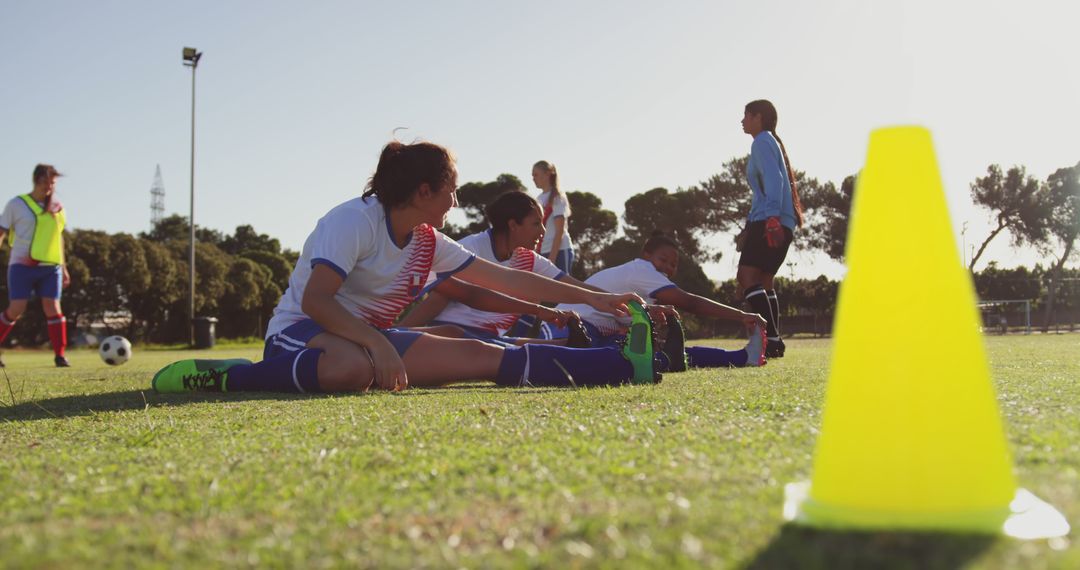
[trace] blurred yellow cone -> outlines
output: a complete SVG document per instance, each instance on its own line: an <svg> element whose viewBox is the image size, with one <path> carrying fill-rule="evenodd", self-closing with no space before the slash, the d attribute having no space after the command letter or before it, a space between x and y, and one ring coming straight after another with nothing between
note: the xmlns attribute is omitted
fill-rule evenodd
<svg viewBox="0 0 1080 570"><path fill-rule="evenodd" d="M867 160L857 182L846 252L848 272L842 285L836 318L835 343L821 431L817 444L811 484L789 484L784 517L810 526L867 529L940 530L995 533L1006 532L1007 520L1013 535L1031 536L1033 525L1043 528L1038 537L1068 533L1068 524L1060 514L1028 493L1018 492L987 365L971 279L958 255L929 131L915 126L880 129L871 134ZM1031 524L1009 520L1017 509L1024 509Z"/></svg>

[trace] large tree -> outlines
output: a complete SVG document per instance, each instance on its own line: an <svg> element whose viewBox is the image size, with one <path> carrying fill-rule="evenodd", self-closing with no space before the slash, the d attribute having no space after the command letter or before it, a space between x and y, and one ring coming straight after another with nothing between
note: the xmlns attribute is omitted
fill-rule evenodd
<svg viewBox="0 0 1080 570"><path fill-rule="evenodd" d="M804 171L795 170L796 187L803 207L804 227L797 228L794 248L818 249L838 260L842 260L846 236L847 219L854 190L855 177L848 177L838 191L832 182L821 183L817 179L807 176ZM731 159L723 165L722 170L690 189L704 193L701 205L704 220L700 227L703 230L736 234L744 227L751 205L752 191L746 180L746 167L749 157L745 156ZM733 251L733 246L723 248ZM718 258L719 254L714 252L713 257Z"/></svg>
<svg viewBox="0 0 1080 570"><path fill-rule="evenodd" d="M673 237L678 241L684 254L700 262L714 261L720 258L720 252L712 253L702 242L703 233L707 230L708 217L706 193L700 189L694 188L672 192L665 188L659 187L633 196L625 202L624 221L624 232L627 238L639 247L657 231Z"/></svg>
<svg viewBox="0 0 1080 570"><path fill-rule="evenodd" d="M525 187L515 175L503 173L492 182L469 182L459 187L457 191L458 205L466 217L466 224L461 227L448 224L443 230L445 234L455 239L486 230L488 226L484 210L497 196L509 191L526 191Z"/></svg>
<svg viewBox="0 0 1080 570"><path fill-rule="evenodd" d="M820 183L815 179L804 178L805 183L799 187L800 196L804 209L805 223L802 233L805 237L800 238L804 247L821 251L836 261L843 262L844 258L851 206L856 185L856 175L845 177L838 190L832 182Z"/></svg>
<svg viewBox="0 0 1080 570"><path fill-rule="evenodd" d="M1055 262L1049 271L1048 294L1042 330L1047 332L1053 318L1057 291L1065 263L1075 254L1078 235L1080 237L1080 163L1074 166L1060 169L1049 176L1043 206L1048 209L1048 231L1050 238L1046 241L1047 245L1045 249L1055 257Z"/></svg>
<svg viewBox="0 0 1080 570"><path fill-rule="evenodd" d="M969 270L973 271L976 264L985 251L990 242L1002 232L1008 230L1014 246L1021 246L1026 243L1035 244L1045 240L1047 229L1045 217L1040 214L1040 204L1039 195L1043 189L1041 183L1033 177L1026 174L1026 169L1022 166L1014 166L1004 173L999 165L994 164L988 167L986 176L978 178L970 185L973 203L990 211L995 218L995 227L981 244L969 264Z"/></svg>
<svg viewBox="0 0 1080 570"><path fill-rule="evenodd" d="M601 268L601 253L614 240L618 227L618 220L615 213L602 207L602 202L598 196L588 192L573 191L567 194L572 213L570 217L568 230L576 251L574 266L571 271L576 277L585 278Z"/></svg>

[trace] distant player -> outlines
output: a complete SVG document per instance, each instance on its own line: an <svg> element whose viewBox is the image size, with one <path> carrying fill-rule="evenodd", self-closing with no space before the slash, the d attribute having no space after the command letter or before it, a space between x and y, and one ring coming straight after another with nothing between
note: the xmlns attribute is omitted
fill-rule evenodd
<svg viewBox="0 0 1080 570"><path fill-rule="evenodd" d="M667 305L686 312L711 318L738 321L750 328L750 340L746 348L734 351L708 347L684 347L681 326L676 315L670 316L669 335L664 347L670 371L681 371L688 367L760 366L765 363L763 329L766 321L759 315L742 311L685 291L670 280L677 270L680 252L677 243L668 236L655 235L645 242L640 258L621 265L602 270L587 279L585 283L601 289L614 288L625 289L638 294L651 304ZM556 308L578 313L594 342L593 346L608 346L619 340L631 324L630 318L603 314L587 306L576 304L563 304Z"/></svg>
<svg viewBox="0 0 1080 570"><path fill-rule="evenodd" d="M746 300L754 310L768 321L766 355L771 358L784 356L785 346L779 332L779 304L774 284L774 277L785 260L796 226L801 226L803 221L802 210L792 169L784 145L776 133L777 112L772 103L766 100L757 100L746 104L742 121L743 131L753 137L750 159L747 164L747 181L752 190L751 207L746 226L737 240L741 254L738 265L737 280Z"/></svg>
<svg viewBox="0 0 1080 570"><path fill-rule="evenodd" d="M505 386L541 385L545 386L610 385L636 380L636 369L621 351L613 349L575 349L553 346L504 347L472 339L445 338L411 330L391 328L395 319L423 290L430 273L443 277L455 275L485 288L531 297L584 303L602 312L627 313L626 302L638 300L635 295L599 293L481 260L439 232L456 200L456 169L453 157L444 147L429 143L402 144L394 141L384 148L365 195L342 203L325 214L306 241L287 288L267 329L264 358L261 362L188 360L171 364L157 373L151 384L158 392L213 391L331 392L366 390L373 387L396 391L412 386L438 386L465 380L488 379Z"/></svg>
<svg viewBox="0 0 1080 570"><path fill-rule="evenodd" d="M542 320L561 325L569 318L576 318L572 313L560 311L534 303L550 299L519 299L496 294L452 277L441 280L431 280L431 293L400 322L400 326L451 325L459 327L475 338L488 339L503 339L523 314L535 315ZM523 192L511 191L498 196L485 210L491 229L461 238L458 243L479 258L511 268L533 273L598 292L606 292L585 284L572 277L535 251L545 234L541 207L535 199ZM527 339L508 339L520 343Z"/></svg>
<svg viewBox="0 0 1080 570"><path fill-rule="evenodd" d="M38 294L47 320L48 333L54 352L54 362L57 367L71 366L65 355L67 341L66 322L60 303L63 289L71 283L64 259L63 233L66 223L66 212L55 195L56 179L61 176L54 166L47 164L37 164L32 175L33 188L30 193L17 196L8 202L0 215L0 244L6 235L11 246L8 269L9 305L0 315L0 344L7 337L26 308L31 295ZM5 366L0 359L0 367Z"/></svg>
<svg viewBox="0 0 1080 570"><path fill-rule="evenodd" d="M574 251L569 232L570 205L566 194L560 189L558 175L555 165L547 161L539 161L533 165L532 176L534 183L541 191L537 199L542 208L541 221L545 230L538 251L553 264L565 273L570 273L573 266Z"/></svg>

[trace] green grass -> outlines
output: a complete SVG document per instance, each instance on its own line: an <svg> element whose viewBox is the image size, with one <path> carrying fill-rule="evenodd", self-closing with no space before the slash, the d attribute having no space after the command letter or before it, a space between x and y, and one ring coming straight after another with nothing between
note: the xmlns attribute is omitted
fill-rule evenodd
<svg viewBox="0 0 1080 570"><path fill-rule="evenodd" d="M808 478L827 374L830 343L823 340L790 341L787 357L761 369L709 371L667 375L662 385L579 391L500 389L486 385L334 397L236 394L211 396L157 395L147 389L156 368L193 352L140 350L129 364L110 369L90 351L72 352L72 369L54 370L47 352L8 352L0 386L0 567L145 566L372 567L689 567L1080 568L1076 531L1065 540L1028 542L973 536L831 533L784 526L780 519L783 483ZM989 353L1020 483L1063 511L1072 524L1080 523L1080 335L988 338ZM230 347L213 351L213 357L258 357L261 347Z"/></svg>

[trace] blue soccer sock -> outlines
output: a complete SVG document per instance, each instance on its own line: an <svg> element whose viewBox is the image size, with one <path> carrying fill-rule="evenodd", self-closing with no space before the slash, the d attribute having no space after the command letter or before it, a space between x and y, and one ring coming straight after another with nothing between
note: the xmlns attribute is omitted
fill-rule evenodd
<svg viewBox="0 0 1080 570"><path fill-rule="evenodd" d="M308 348L295 352L288 352L253 364L234 366L228 369L226 387L227 392L243 392L247 391L262 392L310 393L322 392L318 382L317 371L319 358L323 352L321 349L312 349Z"/></svg>
<svg viewBox="0 0 1080 570"><path fill-rule="evenodd" d="M746 366L748 359L748 352L744 349L730 351L717 348L696 346L685 348L688 357L689 367L694 368L740 367Z"/></svg>
<svg viewBox="0 0 1080 570"><path fill-rule="evenodd" d="M579 349L539 344L528 344L521 347L506 348L496 378L496 383L505 386L517 386L526 385L523 380L534 386L546 386L557 387L619 385L629 382L633 375L633 366L616 348ZM567 373L573 378L573 383L567 377Z"/></svg>

